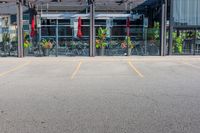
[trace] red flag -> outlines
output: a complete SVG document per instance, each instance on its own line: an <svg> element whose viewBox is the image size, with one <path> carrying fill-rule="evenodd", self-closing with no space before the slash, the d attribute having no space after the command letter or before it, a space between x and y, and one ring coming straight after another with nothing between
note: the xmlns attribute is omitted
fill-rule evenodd
<svg viewBox="0 0 200 133"><path fill-rule="evenodd" d="M80 16L78 19L78 28L77 37L81 38L83 36L82 31L82 21Z"/></svg>
<svg viewBox="0 0 200 133"><path fill-rule="evenodd" d="M35 20L33 15L31 23L31 37L34 37L35 35Z"/></svg>
<svg viewBox="0 0 200 133"><path fill-rule="evenodd" d="M127 32L127 36L130 36L130 18L128 16L126 24Z"/></svg>

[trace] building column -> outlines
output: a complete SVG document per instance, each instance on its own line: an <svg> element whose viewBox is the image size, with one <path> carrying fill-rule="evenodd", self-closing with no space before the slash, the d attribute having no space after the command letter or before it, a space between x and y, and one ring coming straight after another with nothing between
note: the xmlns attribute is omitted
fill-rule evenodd
<svg viewBox="0 0 200 133"><path fill-rule="evenodd" d="M23 39L23 9L21 1L18 1L17 4L17 29L18 43L18 57L21 58L24 56L23 47L23 42L24 44Z"/></svg>
<svg viewBox="0 0 200 133"><path fill-rule="evenodd" d="M90 56L93 57L96 55L96 51L95 40L95 6L93 1L91 4L90 2Z"/></svg>

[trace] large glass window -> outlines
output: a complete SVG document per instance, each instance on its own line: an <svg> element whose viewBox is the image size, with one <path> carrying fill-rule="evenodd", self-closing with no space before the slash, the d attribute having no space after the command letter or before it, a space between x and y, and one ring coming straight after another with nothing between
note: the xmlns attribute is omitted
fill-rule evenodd
<svg viewBox="0 0 200 133"><path fill-rule="evenodd" d="M56 34L56 26L42 26L41 31L41 35L44 36L55 36Z"/></svg>
<svg viewBox="0 0 200 133"><path fill-rule="evenodd" d="M115 55L113 56L120 55L160 55L160 24L159 22L155 22L153 26L145 27L143 24L143 20L139 19L135 20L130 20L130 25L128 29L127 21L125 18L121 19L118 18L113 20L112 25L110 28L111 33L110 38L108 36L106 39L107 45L105 48L105 55ZM127 32L129 29L129 36L127 36ZM106 28L106 26L104 27L101 28Z"/></svg>
<svg viewBox="0 0 200 133"><path fill-rule="evenodd" d="M147 39L144 35L144 48L145 46L144 51L145 55L160 55L160 24L159 22L155 22L153 27L149 28L146 29L148 30L144 32L147 32Z"/></svg>
<svg viewBox="0 0 200 133"><path fill-rule="evenodd" d="M88 25L86 26L82 26L82 33L84 37L89 37L90 35L90 26Z"/></svg>
<svg viewBox="0 0 200 133"><path fill-rule="evenodd" d="M61 36L72 36L72 28L69 26L65 26L59 25L58 28L58 35Z"/></svg>
<svg viewBox="0 0 200 133"><path fill-rule="evenodd" d="M58 22L59 25L70 25L70 19L59 19Z"/></svg>
<svg viewBox="0 0 200 133"><path fill-rule="evenodd" d="M187 54L185 55L190 54L190 55L193 54L200 54L200 34L199 30L195 29L180 29L176 28L178 29L174 29L173 36L173 54Z"/></svg>
<svg viewBox="0 0 200 133"><path fill-rule="evenodd" d="M75 26L74 25L78 24L77 21L78 20L62 19L57 19L59 20L52 19L54 20L46 19L42 19L41 22L41 39L44 39L48 41L51 41L53 45L52 46L49 50L49 53L46 55L54 55L57 53L58 55L77 56L89 56L89 40L90 32L89 19L82 19L82 25L81 29L82 33L83 36L81 38L77 37L77 30ZM56 32L58 29L58 33ZM45 52L45 50L42 51Z"/></svg>
<svg viewBox="0 0 200 133"><path fill-rule="evenodd" d="M105 55L115 56L118 55L122 56L127 54L132 55L160 55L160 22L155 21L154 25L150 25L145 27L144 20L140 18L136 19L130 17L130 21L128 25L128 18L122 17L124 18L118 17L117 18L103 19L98 18L95 20L96 38L96 42L97 54L102 52L102 46L104 49ZM54 48L57 50L58 55L79 55L77 56L85 55L89 55L90 20L85 18L81 20L82 22L81 30L82 34L82 37L77 37L78 32L80 33L78 25L78 18L74 18L70 19L57 19L59 20L51 19L42 19L41 24L41 38L45 38L46 40L50 40L47 38L52 38L51 40L57 41L57 47ZM102 34L103 35L99 35L100 32L106 32ZM102 28L102 31L99 30Z"/></svg>

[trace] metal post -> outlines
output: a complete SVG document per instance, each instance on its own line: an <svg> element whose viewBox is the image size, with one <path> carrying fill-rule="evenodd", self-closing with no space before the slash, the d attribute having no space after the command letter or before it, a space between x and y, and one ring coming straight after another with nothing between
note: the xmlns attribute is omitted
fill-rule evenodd
<svg viewBox="0 0 200 133"><path fill-rule="evenodd" d="M161 4L163 5L161 5L162 7L161 13L162 11L161 16L161 50L160 48L161 52L160 50L160 55L163 56L163 51L164 47L163 49L164 45L164 39L163 41L164 35L164 7L163 0Z"/></svg>
<svg viewBox="0 0 200 133"><path fill-rule="evenodd" d="M148 27L145 23L145 22L147 18L145 18L144 14L143 16L143 34L144 46L145 50L144 48L144 54L142 51L142 55L147 55L147 42L148 44L147 39L148 34L147 36L148 31Z"/></svg>
<svg viewBox="0 0 200 133"><path fill-rule="evenodd" d="M144 54L142 51L142 55L147 55L147 45L148 41L147 43L147 38L148 34L147 36L148 31L148 27L144 27L143 25L144 28L143 33L144 31L144 36L143 40L144 38L144 43L145 49Z"/></svg>
<svg viewBox="0 0 200 133"><path fill-rule="evenodd" d="M42 9L41 12L37 20L38 24L37 23L39 34L39 39L37 43L38 43L37 46L38 44L39 52L39 56L42 56L42 52L41 51L42 47L41 47L40 43L42 39L41 35L42 37L41 32L41 21ZM41 8L42 8L42 7L41 6Z"/></svg>
<svg viewBox="0 0 200 133"><path fill-rule="evenodd" d="M18 57L21 58L22 58L24 54L23 53L23 29L22 31L23 27L23 12L22 3L21 2L17 2L17 21L18 33L17 31L18 37Z"/></svg>
<svg viewBox="0 0 200 133"><path fill-rule="evenodd" d="M161 18L162 16L161 23L161 52L160 52L162 57L163 56L165 55L166 40L166 0L163 0L162 3L162 14Z"/></svg>
<svg viewBox="0 0 200 133"><path fill-rule="evenodd" d="M194 42L193 46L194 44L193 51L193 55L197 54L196 53L196 43L197 39L196 41L197 37L197 28L193 29L195 30Z"/></svg>
<svg viewBox="0 0 200 133"><path fill-rule="evenodd" d="M90 6L90 56L92 57L96 55L95 39L95 8L94 3L91 3Z"/></svg>
<svg viewBox="0 0 200 133"><path fill-rule="evenodd" d="M172 55L172 50L173 38L173 34L172 36L173 32L173 0L170 0L170 21L169 25L170 23L169 34L169 45L168 54L171 55Z"/></svg>
<svg viewBox="0 0 200 133"><path fill-rule="evenodd" d="M58 55L58 19L56 19L56 58Z"/></svg>
<svg viewBox="0 0 200 133"><path fill-rule="evenodd" d="M37 16L37 25L39 36L39 43L41 40L41 14Z"/></svg>
<svg viewBox="0 0 200 133"><path fill-rule="evenodd" d="M96 54L96 36L95 23L95 6L93 2L93 12L92 10L93 14L93 20L92 18L93 21L93 25L92 23L93 27L93 56L97 55Z"/></svg>
<svg viewBox="0 0 200 133"><path fill-rule="evenodd" d="M163 37L164 43L164 49L163 47L164 53L163 52L164 56L163 54L164 57L167 53L166 54L167 50L166 52L167 48L166 50L167 46L167 36L166 38L167 32L167 8L168 4L167 6L167 0L165 0L165 4L164 13L164 39Z"/></svg>
<svg viewBox="0 0 200 133"><path fill-rule="evenodd" d="M37 44L39 49L39 56L41 56L42 55L41 50L42 49L40 44L41 40L41 27L39 27L38 31L39 29L39 40L37 40Z"/></svg>

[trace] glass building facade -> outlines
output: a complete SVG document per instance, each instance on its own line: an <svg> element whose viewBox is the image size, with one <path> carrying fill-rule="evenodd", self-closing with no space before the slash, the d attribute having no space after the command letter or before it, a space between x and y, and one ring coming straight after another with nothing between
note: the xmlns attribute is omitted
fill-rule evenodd
<svg viewBox="0 0 200 133"><path fill-rule="evenodd" d="M127 54L127 46L123 46L123 43L126 43L127 31L129 29L130 38L133 45L131 49L130 55L160 55L160 50L159 33L160 35L159 23L155 23L154 23L153 27L149 28L144 25L144 20L143 15L136 15L132 16L131 14L113 14L116 16L111 18L112 14L107 14L104 16L104 14L99 14L95 19L95 37L98 42L98 30L101 28L106 30L106 36L105 41L106 45L104 49L104 55L109 56L122 56ZM88 16L84 17L86 15L82 14L77 15L77 17L73 18L68 17L64 18L59 18L60 14L57 14L56 19L46 17L51 15L49 14L43 14L41 20L41 26L39 35L41 40L46 39L51 40L56 43L57 41L58 45L54 47L56 48L49 54L53 55L57 54L60 55L70 55L89 56L89 48L90 44L89 40L90 36L90 21ZM77 25L78 17L82 17L82 32L83 36L80 38L77 37ZM127 18L130 18L130 25L131 26L127 27ZM96 50L98 56L98 47ZM156 25L157 24L157 28Z"/></svg>
<svg viewBox="0 0 200 133"><path fill-rule="evenodd" d="M55 56L90 56L91 47L95 45L95 56L105 55L106 56L124 56L128 55L141 56L179 55L196 55L200 54L200 0L138 0L136 5L134 2L126 3L122 6L114 1L115 5L110 6L97 0L95 5L94 28L94 34L91 34L91 19L89 5L80 4L80 5L75 4L71 6L57 6L49 4L49 9L47 10L44 6L40 5L37 10L38 14L35 17L35 28L36 36L31 37L31 23L29 14L24 13L24 23L23 30L28 36L31 43L28 49L28 55L37 55L44 56L42 55ZM46 49L42 48L42 43L45 41L51 43L51 47L47 49L49 53L45 54ZM82 36L78 38L79 26L79 16L81 19L81 30ZM4 45L3 41L0 52L3 53ZM105 31L104 35L100 35L100 30ZM94 42L91 41L91 36L94 37ZM1 32L4 28L0 28Z"/></svg>
<svg viewBox="0 0 200 133"><path fill-rule="evenodd" d="M100 18L96 17L95 22L95 37L98 42L98 30L101 28L107 30L105 40L106 45L104 49L104 55L109 56L122 56L127 54L127 46L123 45L123 43L126 43L127 31L128 29L129 31L132 46L130 55L160 55L160 29L159 22L155 22L152 27L145 26L143 15L135 15L134 17L130 14L116 14L115 13L116 17L110 17ZM81 17L86 15L79 14L77 18L63 18L55 17L58 19L50 18L46 17L51 15L49 14L43 14L41 20L41 26L39 35L41 40L45 39L52 40L51 41L59 44L53 48L56 48L49 54L54 55L56 54L61 55L72 55L85 56L89 56L89 48L90 44L89 40L90 36L90 21L88 17ZM77 37L77 22L79 17L83 18L82 19L82 32L83 36L80 38ZM130 25L131 26L127 27L127 18L130 18ZM98 48L96 48L96 55L98 55ZM106 14L106 16L112 16L112 14ZM101 16L104 14L100 14Z"/></svg>

